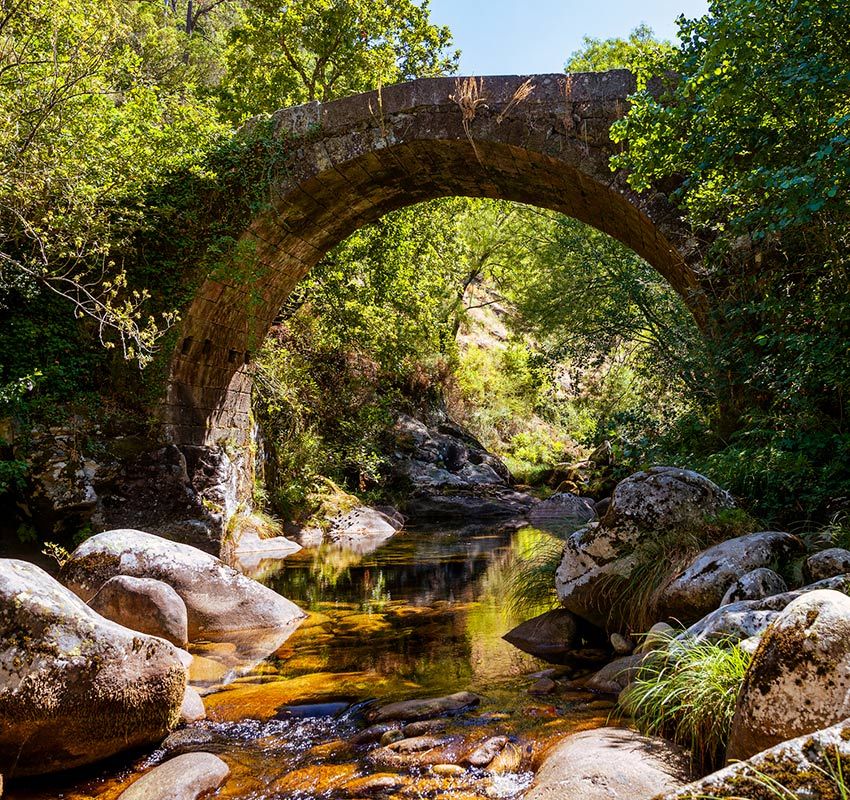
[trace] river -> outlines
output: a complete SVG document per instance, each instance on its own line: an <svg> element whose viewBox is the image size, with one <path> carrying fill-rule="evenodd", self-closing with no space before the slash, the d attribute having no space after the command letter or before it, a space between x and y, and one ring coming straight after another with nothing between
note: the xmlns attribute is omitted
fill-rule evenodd
<svg viewBox="0 0 850 800"><path fill-rule="evenodd" d="M505 604L506 586L515 563L545 534L526 528L469 527L460 529L403 530L369 553L327 546L304 549L283 559L252 564L251 575L300 605L310 615L287 641L196 642L193 646L192 683L203 693L208 718L177 730L160 750L126 755L75 773L28 780L8 789L11 800L113 800L146 769L177 753L199 750L216 753L230 765L231 776L215 796L243 800L380 797L421 798L516 798L523 794L548 743L568 733L605 724L612 704L585 692L560 688L555 694L531 695L536 673L551 666L519 651L500 637L529 613L517 618ZM443 695L470 690L482 697L480 705L459 715L426 725L434 745L403 764L376 757L379 744L360 740L373 708L390 701ZM491 736L509 737L497 769L445 767Z"/></svg>

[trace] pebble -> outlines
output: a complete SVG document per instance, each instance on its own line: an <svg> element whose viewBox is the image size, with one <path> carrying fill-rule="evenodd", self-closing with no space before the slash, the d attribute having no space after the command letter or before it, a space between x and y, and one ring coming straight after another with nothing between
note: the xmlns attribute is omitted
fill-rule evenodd
<svg viewBox="0 0 850 800"><path fill-rule="evenodd" d="M550 678L546 678L545 677L537 680L528 690L529 694L540 695L548 694L555 690L557 684Z"/></svg>

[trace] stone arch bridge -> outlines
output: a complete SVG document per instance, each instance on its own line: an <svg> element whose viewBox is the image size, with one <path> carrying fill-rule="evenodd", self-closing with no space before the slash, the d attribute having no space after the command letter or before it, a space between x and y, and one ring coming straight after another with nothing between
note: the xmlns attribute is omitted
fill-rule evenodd
<svg viewBox="0 0 850 800"><path fill-rule="evenodd" d="M196 449L244 444L248 438L252 359L292 288L327 251L359 228L397 208L433 198L456 195L505 199L553 209L596 227L630 247L656 269L681 296L701 326L707 325L707 307L699 276L702 246L681 222L662 191L636 193L608 165L617 148L609 137L610 125L626 113L628 96L636 89L633 75L627 71L502 77L422 79L323 104L315 103L276 112L273 133L295 146L288 164L269 179L268 204L246 225L235 252L253 261L250 280L205 277L185 313L161 411L167 437L180 448Z"/></svg>

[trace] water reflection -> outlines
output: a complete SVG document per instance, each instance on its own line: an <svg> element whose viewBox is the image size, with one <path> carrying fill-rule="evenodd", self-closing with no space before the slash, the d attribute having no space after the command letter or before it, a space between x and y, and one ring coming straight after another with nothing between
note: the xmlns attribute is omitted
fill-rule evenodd
<svg viewBox="0 0 850 800"><path fill-rule="evenodd" d="M305 549L276 562L263 561L262 581L309 612L309 617L284 643L254 641L252 658L274 649L257 664L233 662L247 642L207 642L194 645L193 683L204 690L209 720L189 726L171 736L166 749L92 768L87 774L43 780L29 791L16 786L9 795L14 800L44 800L52 798L112 800L140 771L173 754L195 750L212 750L229 763L233 774L217 796L245 800L295 800L319 796L339 800L369 792L386 797L513 797L527 785L531 766L550 738L604 723L606 710L600 711L589 696L574 692L538 699L527 695L528 675L546 665L506 644L500 636L520 621L505 605L505 588L512 573L550 535L532 530L479 528L403 531L368 552L328 546ZM375 697L383 701L453 693L463 690L478 692L485 700L473 714L450 721L445 733L462 739L465 747L494 735L507 735L523 753L522 767L503 776L469 769L454 777L438 776L427 769L376 774L365 749L351 738L365 724L353 714L337 713L343 708ZM317 703L335 712L305 718L291 709ZM386 790L368 789L371 778L384 780Z"/></svg>

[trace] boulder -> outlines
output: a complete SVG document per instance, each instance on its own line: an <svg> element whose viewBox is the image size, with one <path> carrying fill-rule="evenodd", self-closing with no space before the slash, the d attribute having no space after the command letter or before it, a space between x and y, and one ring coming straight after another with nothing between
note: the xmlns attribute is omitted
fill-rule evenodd
<svg viewBox="0 0 850 800"><path fill-rule="evenodd" d="M841 575L850 573L850 551L842 548L830 548L811 555L805 562L804 573L809 581L814 582Z"/></svg>
<svg viewBox="0 0 850 800"><path fill-rule="evenodd" d="M692 638L698 641L707 640L724 640L735 642L761 635L784 608L797 598L810 592L822 589L832 589L846 593L850 590L850 576L842 575L820 581L801 588L777 595L772 595L759 600L741 601L728 604L710 613L680 634L678 638Z"/></svg>
<svg viewBox="0 0 850 800"><path fill-rule="evenodd" d="M119 574L104 583L87 604L102 616L130 629L166 639L182 649L188 645L188 625L186 605L171 586L161 581L149 578L138 578Z"/></svg>
<svg viewBox="0 0 850 800"><path fill-rule="evenodd" d="M60 578L75 593L88 602L109 578L119 575L157 579L170 585L183 600L187 610L189 639L193 640L229 631L294 628L306 615L297 606L273 591L246 577L220 560L193 547L136 530L122 529L96 534L78 547L61 569Z"/></svg>
<svg viewBox="0 0 850 800"><path fill-rule="evenodd" d="M553 495L534 506L528 514L528 520L534 527L559 533L574 531L596 518L596 508L593 500L567 492L560 492Z"/></svg>
<svg viewBox="0 0 850 800"><path fill-rule="evenodd" d="M197 800L220 787L228 777L230 770L226 763L212 753L194 752L177 756L157 766L145 774L119 795L118 800Z"/></svg>
<svg viewBox="0 0 850 800"><path fill-rule="evenodd" d="M667 623L663 622L657 622L642 637L638 645L635 649L634 653L649 653L667 646L670 639L676 637L676 629Z"/></svg>
<svg viewBox="0 0 850 800"><path fill-rule="evenodd" d="M728 588L720 603L721 607L728 604L745 600L758 600L788 591L787 585L781 576L769 568L761 567L745 574Z"/></svg>
<svg viewBox="0 0 850 800"><path fill-rule="evenodd" d="M845 796L829 776L835 773L837 762L842 763L844 776L850 754L850 722L845 721L836 725L780 743L744 761L737 762L684 787L658 795L657 800L703 800L707 798L804 798L811 800L838 800ZM768 788L771 784L778 785L784 789Z"/></svg>
<svg viewBox="0 0 850 800"><path fill-rule="evenodd" d="M519 649L534 656L553 663L560 663L566 653L575 648L580 641L579 622L575 615L564 609L556 609L544 613L520 624L507 633L502 638Z"/></svg>
<svg viewBox="0 0 850 800"><path fill-rule="evenodd" d="M89 764L127 749L159 743L177 723L186 685L186 672L176 648L165 640L135 632L102 617L41 569L24 561L0 559L0 772L11 777L41 774Z"/></svg>
<svg viewBox="0 0 850 800"><path fill-rule="evenodd" d="M659 598L659 609L662 615L685 624L691 624L719 606L726 592L739 578L757 568L765 567L785 561L793 554L804 551L802 542L790 534L782 532L759 532L724 541L703 551L665 587Z"/></svg>
<svg viewBox="0 0 850 800"><path fill-rule="evenodd" d="M392 517L376 509L365 506L358 506L348 511L338 514L328 519L327 539L332 543L355 549L366 542L373 544L381 543L396 533L403 526L399 522L397 517Z"/></svg>
<svg viewBox="0 0 850 800"><path fill-rule="evenodd" d="M569 610L596 625L605 626L611 618L613 603L611 592L606 590L613 579L628 578L637 562L641 547L657 543L659 533L691 530L719 512L732 507L733 503L729 494L698 473L669 467L656 467L644 472L639 472L620 482L615 489L607 512L601 520L575 532L565 542L564 554L556 575L556 588L562 604Z"/></svg>
<svg viewBox="0 0 850 800"><path fill-rule="evenodd" d="M394 428L395 449L390 458L390 482L396 484L396 489L407 494L404 510L407 515L418 520L453 522L523 516L536 502L534 498L511 488L512 478L506 466L463 428L445 417L429 425L408 415L400 415Z"/></svg>
<svg viewBox="0 0 850 800"><path fill-rule="evenodd" d="M609 694L618 694L626 688L636 677L645 658L645 654L632 654L615 659L603 667L588 679L583 687L591 691Z"/></svg>
<svg viewBox="0 0 850 800"><path fill-rule="evenodd" d="M186 724L198 721L207 717L203 700L198 692L190 686L187 686L181 706L180 713L180 722Z"/></svg>
<svg viewBox="0 0 850 800"><path fill-rule="evenodd" d="M727 755L728 760L744 759L786 740L827 727L850 717L850 597L832 590L815 590L795 599L781 612L764 633L748 670L739 695L732 724Z"/></svg>
<svg viewBox="0 0 850 800"><path fill-rule="evenodd" d="M671 792L685 785L691 779L686 758L680 749L663 739L643 736L629 729L609 727L578 733L567 737L549 751L536 775L533 787L524 795L526 800L646 800L661 792Z"/></svg>

